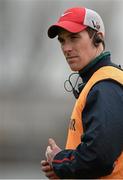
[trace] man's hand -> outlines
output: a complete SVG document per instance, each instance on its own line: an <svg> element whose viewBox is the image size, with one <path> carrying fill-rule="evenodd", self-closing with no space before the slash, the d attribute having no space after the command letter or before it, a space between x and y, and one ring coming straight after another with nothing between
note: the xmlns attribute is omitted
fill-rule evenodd
<svg viewBox="0 0 123 180"><path fill-rule="evenodd" d="M48 164L52 164L52 162L56 154L60 152L62 150L56 145L55 141L51 138L49 138L49 145L46 150L45 157L46 155L47 161L50 163Z"/></svg>
<svg viewBox="0 0 123 180"><path fill-rule="evenodd" d="M46 160L42 160L41 163L41 169L45 174L46 177L48 177L48 179L59 179L54 172L52 167Z"/></svg>
<svg viewBox="0 0 123 180"><path fill-rule="evenodd" d="M56 145L55 141L51 138L49 140L49 145L47 147L45 155L47 160L42 160L41 163L41 170L46 174L44 175L50 179L59 179L59 178L55 173L52 166L52 162L54 158L54 157L57 153L61 151L61 149Z"/></svg>

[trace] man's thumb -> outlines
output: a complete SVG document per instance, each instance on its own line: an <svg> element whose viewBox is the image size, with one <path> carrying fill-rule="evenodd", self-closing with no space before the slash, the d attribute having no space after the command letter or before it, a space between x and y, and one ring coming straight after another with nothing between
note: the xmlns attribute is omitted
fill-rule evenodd
<svg viewBox="0 0 123 180"><path fill-rule="evenodd" d="M53 149L57 146L55 142L52 138L49 138L49 144L51 147L51 149Z"/></svg>

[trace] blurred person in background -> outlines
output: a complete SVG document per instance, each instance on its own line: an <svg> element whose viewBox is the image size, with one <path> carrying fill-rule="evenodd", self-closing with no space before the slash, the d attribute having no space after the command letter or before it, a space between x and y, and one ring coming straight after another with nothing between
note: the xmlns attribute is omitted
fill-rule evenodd
<svg viewBox="0 0 123 180"><path fill-rule="evenodd" d="M50 138L45 154L45 158L41 162L41 169L49 179L83 179L88 178L119 179L123 179L123 85L123 73L122 69L111 61L111 53L105 50L105 30L103 22L99 14L93 10L82 7L75 7L68 9L62 14L57 23L52 25L48 30L48 36L51 38L58 37L58 41L60 42L61 48L66 60L72 71L78 72L78 74L84 83L80 84L77 91L73 86L73 93L77 99L72 114L68 131L68 136L65 149L63 150L57 145L54 139Z"/></svg>

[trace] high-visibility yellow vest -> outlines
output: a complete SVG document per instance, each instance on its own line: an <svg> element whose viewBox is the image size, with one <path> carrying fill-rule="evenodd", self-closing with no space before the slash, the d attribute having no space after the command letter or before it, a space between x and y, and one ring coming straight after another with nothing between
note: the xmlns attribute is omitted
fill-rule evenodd
<svg viewBox="0 0 123 180"><path fill-rule="evenodd" d="M83 134L82 116L82 112L84 108L86 103L86 99L89 92L93 85L99 81L109 79L115 80L117 82L123 85L123 71L111 66L104 66L96 71L89 80L80 94L79 97L76 102L73 110L69 127L68 136L66 145L66 149L76 149L76 148L81 142L81 137ZM106 179L123 179L123 153L120 154L122 155L120 155L115 163L115 167L113 171L110 175L101 178Z"/></svg>

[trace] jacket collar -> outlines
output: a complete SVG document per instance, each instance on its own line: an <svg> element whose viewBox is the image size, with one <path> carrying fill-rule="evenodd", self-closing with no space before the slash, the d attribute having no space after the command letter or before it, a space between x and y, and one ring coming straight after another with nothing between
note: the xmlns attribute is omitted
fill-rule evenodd
<svg viewBox="0 0 123 180"><path fill-rule="evenodd" d="M79 74L83 81L83 83L87 83L87 82L93 74L93 73L99 69L100 68L104 66L112 65L113 63L111 61L111 56L110 52L104 52L102 53L88 64L88 65L81 70L80 69Z"/></svg>

